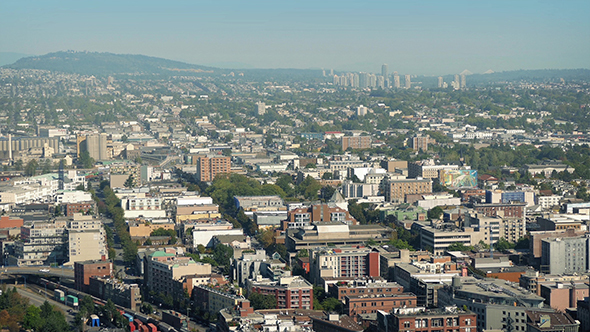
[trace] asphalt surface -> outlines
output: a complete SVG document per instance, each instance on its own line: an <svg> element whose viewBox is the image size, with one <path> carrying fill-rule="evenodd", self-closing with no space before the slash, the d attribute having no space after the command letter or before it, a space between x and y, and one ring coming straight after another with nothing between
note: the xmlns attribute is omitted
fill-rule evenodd
<svg viewBox="0 0 590 332"><path fill-rule="evenodd" d="M59 302L54 301L48 293L46 298L43 290L37 289L37 287L27 285L27 288L24 288L24 285L19 285L16 289L20 295L29 299L31 304L39 307L46 301L53 305L62 311L66 318L69 324L72 324L75 312L69 313L67 312L72 308L65 305Z"/></svg>
<svg viewBox="0 0 590 332"><path fill-rule="evenodd" d="M34 274L42 276L44 275L49 276L59 277L74 278L74 270L67 268L58 268L45 266L29 267L19 267L9 266L7 267L0 268L0 273L5 274L16 274L20 275L27 274ZM49 270L49 272L40 272L41 269L45 270Z"/></svg>

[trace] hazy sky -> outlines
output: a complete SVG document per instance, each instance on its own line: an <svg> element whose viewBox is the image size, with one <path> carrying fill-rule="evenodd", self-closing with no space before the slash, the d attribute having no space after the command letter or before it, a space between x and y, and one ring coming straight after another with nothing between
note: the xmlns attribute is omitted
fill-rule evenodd
<svg viewBox="0 0 590 332"><path fill-rule="evenodd" d="M319 68L379 72L381 64L388 63L390 72L439 75L457 73L465 69L478 73L490 69L497 71L521 69L572 68L590 68L590 1L551 0L545 1L512 0L508 1L421 1L372 1L290 0L261 1L251 0L229 1L216 0L154 1L96 0L54 1L0 0L0 52L14 52L38 55L56 51L69 50L142 54L207 65L227 65L239 63L261 68Z"/></svg>

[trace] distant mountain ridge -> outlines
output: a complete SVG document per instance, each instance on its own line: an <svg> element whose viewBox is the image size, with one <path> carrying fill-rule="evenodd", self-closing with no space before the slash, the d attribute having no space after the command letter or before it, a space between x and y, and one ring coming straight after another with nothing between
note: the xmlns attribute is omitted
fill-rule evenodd
<svg viewBox="0 0 590 332"><path fill-rule="evenodd" d="M190 64L183 62L142 55L105 53L106 52L91 52L61 51L39 56L24 57L11 64L2 67L16 69L37 69L96 76L123 75L129 74L174 76L178 75L195 76L216 76L232 72L243 73L250 79L262 81L276 79L283 81L297 81L307 79L312 79L325 82L326 80L331 81L331 77L323 77L320 69L259 69L253 68L229 69ZM590 81L590 69L547 69L545 70L521 70L498 72L490 70L483 74L472 74L467 69L463 73L468 74L467 85L494 83L498 82L523 80L540 81L560 79L569 80L583 80ZM418 78L423 82L425 87L435 87L437 83L437 77L431 76L423 76ZM445 83L454 80L454 75L444 75Z"/></svg>
<svg viewBox="0 0 590 332"><path fill-rule="evenodd" d="M68 51L66 52L59 52L49 53L45 55L21 58L16 62L4 67L15 69L37 69L98 76L120 74L136 73L145 74L166 74L177 75L183 72L212 74L223 70L211 67L189 64L183 62L142 55L119 54L92 52L78 52Z"/></svg>

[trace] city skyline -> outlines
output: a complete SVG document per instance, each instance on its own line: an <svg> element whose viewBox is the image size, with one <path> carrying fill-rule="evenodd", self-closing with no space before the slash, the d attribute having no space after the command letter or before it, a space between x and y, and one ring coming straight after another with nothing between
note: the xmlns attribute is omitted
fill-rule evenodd
<svg viewBox="0 0 590 332"><path fill-rule="evenodd" d="M64 50L107 52L122 54L142 54L197 64L228 68L321 68L342 71L362 71L379 72L381 64L387 64L390 72L411 73L415 75L444 75L469 70L475 73L524 69L553 69L590 68L589 50L590 24L583 16L590 10L590 3L582 1L559 3L544 1L477 3L463 1L407 3L377 1L366 3L324 1L318 4L307 1L294 3L254 2L173 2L164 4L156 1L116 3L111 1L90 4L70 1L39 2L4 1L0 7L0 30L7 32L0 36L0 51L39 55Z"/></svg>

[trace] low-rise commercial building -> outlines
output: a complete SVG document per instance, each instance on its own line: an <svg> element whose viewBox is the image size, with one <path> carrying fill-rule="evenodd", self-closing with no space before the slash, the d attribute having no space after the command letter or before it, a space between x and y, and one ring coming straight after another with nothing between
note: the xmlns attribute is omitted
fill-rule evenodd
<svg viewBox="0 0 590 332"><path fill-rule="evenodd" d="M134 311L139 311L141 304L141 292L138 284L126 284L118 279L106 278L96 276L90 277L88 290L90 294L97 297L105 300L110 299L112 300L114 304L128 308Z"/></svg>

